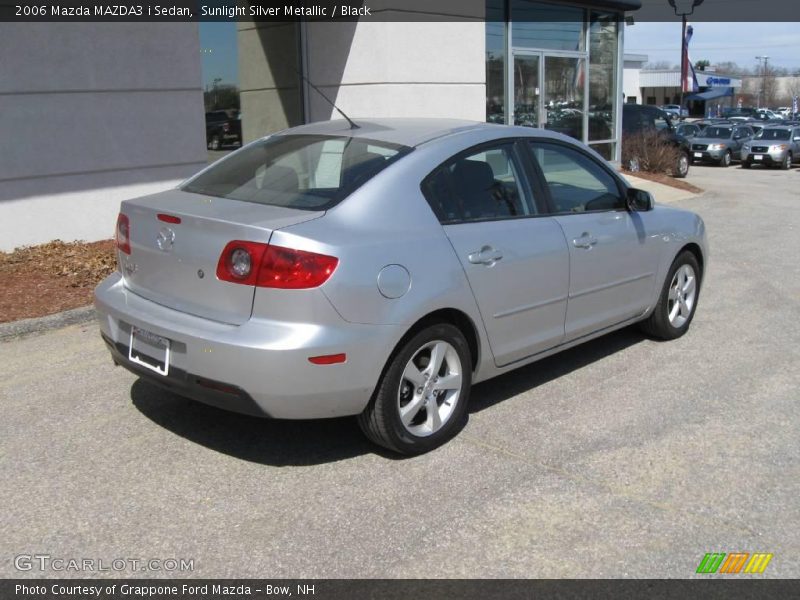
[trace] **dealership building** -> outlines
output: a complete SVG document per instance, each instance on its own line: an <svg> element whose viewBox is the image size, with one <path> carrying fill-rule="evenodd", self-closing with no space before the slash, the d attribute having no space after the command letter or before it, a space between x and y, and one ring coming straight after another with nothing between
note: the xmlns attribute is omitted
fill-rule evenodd
<svg viewBox="0 0 800 600"><path fill-rule="evenodd" d="M120 200L170 188L217 157L207 149L206 112L220 109L241 121L243 143L293 125L339 117L332 107L308 84L309 80L354 120L388 116L455 118L549 128L582 140L610 160L618 160L620 152L624 16L640 6L640 0L604 0L577 2L514 0L389 0L370 3L377 17L350 21L183 23L0 23L0 46L5 76L0 79L0 125L5 141L0 150L0 251L59 238L93 240L111 237Z"/></svg>

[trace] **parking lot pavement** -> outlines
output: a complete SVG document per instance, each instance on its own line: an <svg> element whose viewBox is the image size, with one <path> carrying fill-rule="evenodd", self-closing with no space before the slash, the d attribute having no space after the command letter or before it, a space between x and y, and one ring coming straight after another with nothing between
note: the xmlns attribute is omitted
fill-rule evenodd
<svg viewBox="0 0 800 600"><path fill-rule="evenodd" d="M706 552L773 552L765 577L800 577L800 368L799 168L784 172L693 166L688 180L709 192L673 204L697 210L707 222L712 254L694 325L686 336L669 344L650 341L629 328L475 387L468 427L451 444L425 456L403 460L381 453L364 441L353 419L307 422L263 421L222 412L164 393L112 366L94 325L76 326L0 344L0 476L0 577L43 576L39 571L16 572L12 557L24 553L111 560L118 557L194 559L194 577L690 577ZM119 575L166 576L170 573L124 573Z"/></svg>

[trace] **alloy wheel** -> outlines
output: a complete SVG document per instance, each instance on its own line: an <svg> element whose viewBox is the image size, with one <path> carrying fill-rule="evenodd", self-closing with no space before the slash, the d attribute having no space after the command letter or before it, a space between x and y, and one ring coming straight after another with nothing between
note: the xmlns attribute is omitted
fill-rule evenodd
<svg viewBox="0 0 800 600"><path fill-rule="evenodd" d="M462 381L462 365L457 351L450 343L440 340L434 340L421 347L408 362L402 374L397 396L397 403L401 422L407 431L418 437L427 437L441 429L452 415L461 395Z"/></svg>
<svg viewBox="0 0 800 600"><path fill-rule="evenodd" d="M683 264L676 272L671 282L668 294L667 311L669 321L672 326L676 328L682 327L691 316L695 304L697 293L697 288L696 275L694 270L689 264Z"/></svg>

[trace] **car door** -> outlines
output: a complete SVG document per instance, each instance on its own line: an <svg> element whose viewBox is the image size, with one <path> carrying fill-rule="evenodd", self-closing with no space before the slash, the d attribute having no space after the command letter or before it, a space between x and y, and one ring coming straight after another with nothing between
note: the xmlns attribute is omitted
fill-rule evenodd
<svg viewBox="0 0 800 600"><path fill-rule="evenodd" d="M560 227L553 218L545 214L543 201L535 196L526 179L517 144L511 140L473 148L456 156L429 175L423 183L423 192L442 223L446 234L463 268L479 308L496 365L503 366L557 345L563 340L569 278L569 252Z"/></svg>
<svg viewBox="0 0 800 600"><path fill-rule="evenodd" d="M577 146L553 141L535 140L529 143L535 163L546 188L549 209L564 233L570 253L570 274L569 295L565 325L565 342L628 320L645 312L654 296L655 278L660 250L648 227L649 213L628 212L621 187L606 165Z"/></svg>

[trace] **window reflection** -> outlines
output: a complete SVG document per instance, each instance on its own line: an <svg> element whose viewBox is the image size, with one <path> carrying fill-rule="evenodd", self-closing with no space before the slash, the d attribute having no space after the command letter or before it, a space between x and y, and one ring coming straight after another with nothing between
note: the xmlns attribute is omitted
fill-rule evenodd
<svg viewBox="0 0 800 600"><path fill-rule="evenodd" d="M589 33L590 41L589 124L588 140L603 140L615 138L615 115L617 102L616 93L616 71L618 52L617 18L614 14L592 12Z"/></svg>
<svg viewBox="0 0 800 600"><path fill-rule="evenodd" d="M584 23L585 17L582 8L536 2L528 0L511 0L512 38L515 47L575 51L585 51Z"/></svg>

